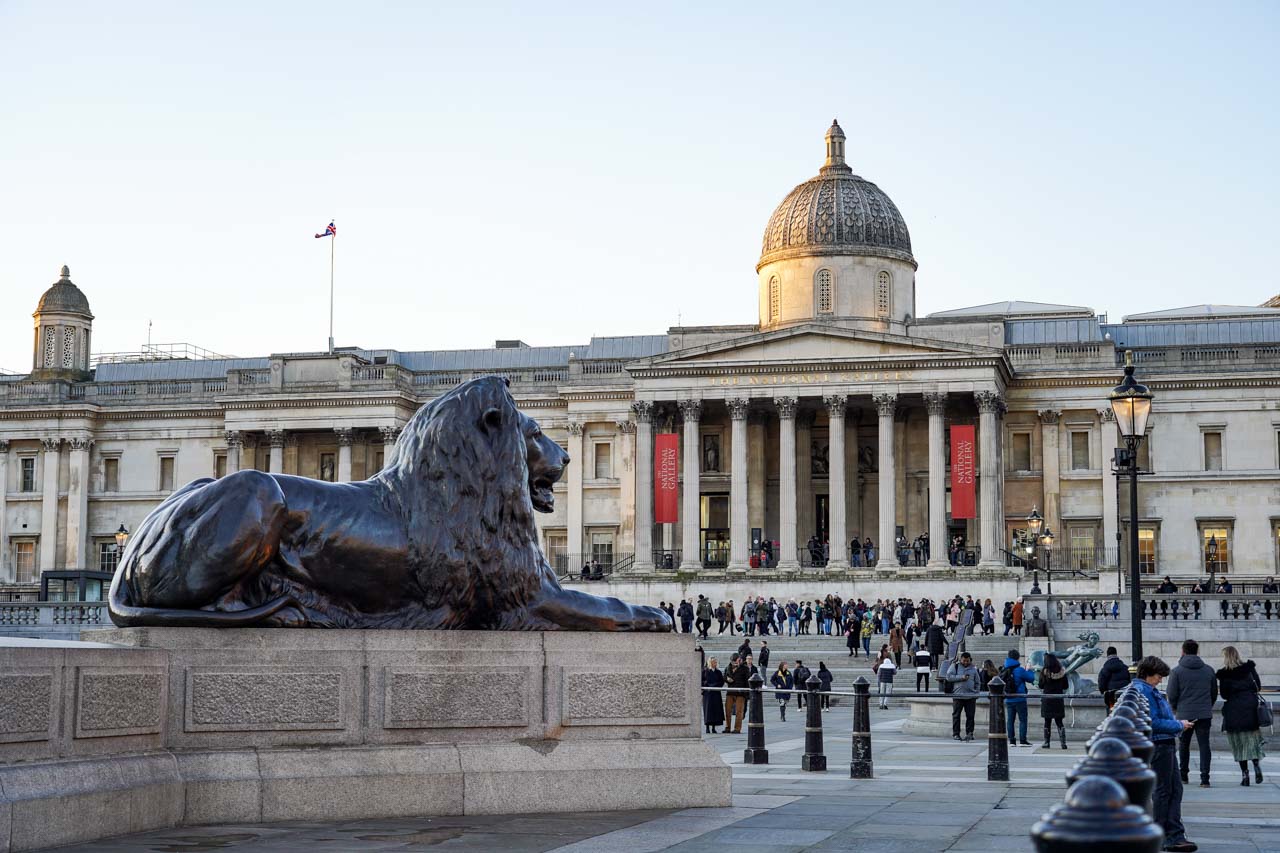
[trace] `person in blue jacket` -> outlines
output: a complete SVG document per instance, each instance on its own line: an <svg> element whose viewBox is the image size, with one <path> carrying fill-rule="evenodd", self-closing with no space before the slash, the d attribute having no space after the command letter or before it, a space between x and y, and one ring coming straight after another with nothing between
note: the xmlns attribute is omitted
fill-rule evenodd
<svg viewBox="0 0 1280 853"><path fill-rule="evenodd" d="M1170 674L1170 668L1162 659L1148 655L1137 663L1135 684L1149 702L1155 752L1150 765L1157 778L1152 800L1153 820L1163 828L1165 835L1163 850L1189 853L1198 849L1197 845L1187 840L1181 817L1183 789L1179 771L1177 751L1178 738L1183 731L1194 727L1194 722L1177 720L1164 694L1155 688Z"/></svg>
<svg viewBox="0 0 1280 853"><path fill-rule="evenodd" d="M1004 682L1007 736L1010 745L1032 746L1027 739L1028 729L1027 702L1026 698L1027 692L1026 685L1035 682L1035 675L1020 664L1020 653L1016 648L1009 652L999 676ZM1015 741L1015 719L1019 720L1018 731L1019 737Z"/></svg>

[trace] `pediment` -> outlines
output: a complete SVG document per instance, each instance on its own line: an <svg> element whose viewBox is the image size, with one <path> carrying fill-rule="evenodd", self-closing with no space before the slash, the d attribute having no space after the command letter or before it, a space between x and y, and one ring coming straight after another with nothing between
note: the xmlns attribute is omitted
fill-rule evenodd
<svg viewBox="0 0 1280 853"><path fill-rule="evenodd" d="M788 329L754 334L731 340L671 352L646 360L649 367L661 367L746 363L802 363L923 357L999 356L999 349L922 338L826 327L803 326Z"/></svg>

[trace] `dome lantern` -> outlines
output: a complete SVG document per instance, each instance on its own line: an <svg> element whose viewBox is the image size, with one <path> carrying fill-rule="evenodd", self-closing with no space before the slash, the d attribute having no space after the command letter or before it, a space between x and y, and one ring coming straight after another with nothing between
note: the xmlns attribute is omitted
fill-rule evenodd
<svg viewBox="0 0 1280 853"><path fill-rule="evenodd" d="M61 267L59 280L49 287L41 297L33 315L35 328L31 377L39 379L60 379L77 381L89 378L90 337L93 317L86 295L71 281L69 267L65 265Z"/></svg>

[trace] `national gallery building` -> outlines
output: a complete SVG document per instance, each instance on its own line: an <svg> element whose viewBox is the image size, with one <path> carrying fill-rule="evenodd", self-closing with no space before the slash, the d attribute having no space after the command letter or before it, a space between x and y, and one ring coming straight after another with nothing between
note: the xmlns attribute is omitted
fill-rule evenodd
<svg viewBox="0 0 1280 853"><path fill-rule="evenodd" d="M8 591L30 590L48 570L113 570L118 554L117 533L132 530L167 494L191 480L251 469L338 481L364 480L380 469L406 420L424 403L471 377L505 375L519 405L566 447L574 463L556 489L556 511L539 517L545 551L556 567L575 575L591 560L612 576L730 579L824 572L851 578L1005 575L1027 515L1037 509L1055 535L1049 565L1092 572L1115 567L1129 536L1138 536L1141 570L1159 575L1280 575L1280 307L1201 305L1132 315L1115 324L1085 306L1006 301L917 316L914 253L906 222L888 194L845 164L845 134L833 123L819 173L788 192L765 225L758 270L757 324L671 328L665 333L542 348L503 340L488 350L406 352L355 348L232 359L193 349L153 348L137 354L92 354L91 281L79 288L66 268L36 304L30 373L0 376L0 581ZM1125 349L1156 398L1142 450L1138 530L1128 530L1128 485L1111 474L1118 433L1106 398L1121 377ZM956 427L973 429L973 512L954 512L952 464ZM676 489L674 523L658 523L654 450L674 443L662 485ZM903 568L892 543L926 537L931 547ZM11 312L5 335L28 334ZM854 537L874 550L849 550Z"/></svg>

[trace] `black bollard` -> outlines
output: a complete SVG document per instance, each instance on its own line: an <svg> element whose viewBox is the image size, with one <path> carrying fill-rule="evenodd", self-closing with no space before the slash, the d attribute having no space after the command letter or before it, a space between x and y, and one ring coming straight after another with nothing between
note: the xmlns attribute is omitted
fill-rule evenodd
<svg viewBox="0 0 1280 853"><path fill-rule="evenodd" d="M1112 716L1120 716L1128 718L1133 722L1136 729L1149 739L1153 736L1153 729L1149 722L1145 720L1140 711L1128 700L1120 702L1113 710ZM1105 722L1097 728L1100 732Z"/></svg>
<svg viewBox="0 0 1280 853"><path fill-rule="evenodd" d="M1095 743L1105 738L1114 737L1124 742L1130 749L1133 755L1143 761L1149 767L1155 751L1154 743L1141 734L1134 725L1133 721L1125 717L1111 716L1105 721L1102 730L1094 735L1087 743L1087 748L1092 748Z"/></svg>
<svg viewBox="0 0 1280 853"><path fill-rule="evenodd" d="M764 719L762 686L764 681L760 673L756 672L749 680L750 692L747 729L747 746L744 752L744 765L768 764L768 752L765 747L764 732Z"/></svg>
<svg viewBox="0 0 1280 853"><path fill-rule="evenodd" d="M1008 743L1005 720L1004 697L1004 683L998 676L991 680L989 687L988 767L987 772L988 781L1009 781L1009 766Z"/></svg>
<svg viewBox="0 0 1280 853"><path fill-rule="evenodd" d="M1068 787L1083 777L1091 775L1105 776L1114 780L1124 788L1131 804L1147 810L1156 780L1156 775L1134 756L1127 745L1119 739L1106 737L1095 742L1086 755L1066 776Z"/></svg>
<svg viewBox="0 0 1280 853"><path fill-rule="evenodd" d="M1155 853L1161 849L1165 834L1142 809L1130 804L1123 788L1113 780L1104 776L1085 776L1071 786L1067 793L1065 803L1054 806L1030 831L1037 853L1073 853L1087 851L1125 851L1129 853Z"/></svg>
<svg viewBox="0 0 1280 853"><path fill-rule="evenodd" d="M808 704L805 731L805 752L802 757L801 770L816 772L827 770L826 758L823 752L822 719L818 691L820 683L814 674L806 682Z"/></svg>
<svg viewBox="0 0 1280 853"><path fill-rule="evenodd" d="M852 759L850 767L850 774L852 779L869 779L874 777L870 726L869 691L870 685L864 677L860 676L853 683L854 698L852 744Z"/></svg>

